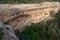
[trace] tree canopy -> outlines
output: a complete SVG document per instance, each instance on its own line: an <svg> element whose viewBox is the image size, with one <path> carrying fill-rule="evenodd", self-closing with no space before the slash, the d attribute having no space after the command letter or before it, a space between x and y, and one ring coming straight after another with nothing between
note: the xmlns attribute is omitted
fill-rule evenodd
<svg viewBox="0 0 60 40"><path fill-rule="evenodd" d="M45 1L60 1L60 0L0 0L0 3L39 3Z"/></svg>

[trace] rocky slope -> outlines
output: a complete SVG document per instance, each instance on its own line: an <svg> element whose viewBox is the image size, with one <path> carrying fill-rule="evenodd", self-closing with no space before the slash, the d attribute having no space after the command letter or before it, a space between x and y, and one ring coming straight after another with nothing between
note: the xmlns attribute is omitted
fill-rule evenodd
<svg viewBox="0 0 60 40"><path fill-rule="evenodd" d="M13 29L10 25L5 25L5 24L3 24L3 22L0 20L0 28L3 28L3 31L2 30L0 30L1 31L4 32L4 34L2 40L20 40L16 36ZM0 34L1 35L1 34ZM1 37L1 36L0 37ZM1 39L0 40L1 40Z"/></svg>
<svg viewBox="0 0 60 40"><path fill-rule="evenodd" d="M58 2L43 2L45 3L37 4L17 4L19 5L15 4L0 4L0 19L2 19L2 20L5 24L9 24L9 25L13 26L14 30L15 29L17 28L22 30L24 27L24 26L28 25L32 23L37 23L44 20L44 21L47 20L55 18L51 16L52 12L54 13L52 14L55 14L59 11L60 7L60 3Z"/></svg>

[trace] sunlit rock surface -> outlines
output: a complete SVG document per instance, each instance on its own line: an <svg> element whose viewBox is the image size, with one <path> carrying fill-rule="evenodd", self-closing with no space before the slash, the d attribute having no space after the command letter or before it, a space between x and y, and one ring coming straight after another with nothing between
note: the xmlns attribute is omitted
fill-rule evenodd
<svg viewBox="0 0 60 40"><path fill-rule="evenodd" d="M58 2L43 2L45 3L35 4L0 4L0 19L2 19L2 21L6 24L10 24L14 29L19 28L17 29L21 29L25 28L23 27L32 23L37 23L41 21L46 20L52 19L55 18L51 16L52 12L51 14L52 11L54 15L55 14L59 11L60 7L60 3Z"/></svg>

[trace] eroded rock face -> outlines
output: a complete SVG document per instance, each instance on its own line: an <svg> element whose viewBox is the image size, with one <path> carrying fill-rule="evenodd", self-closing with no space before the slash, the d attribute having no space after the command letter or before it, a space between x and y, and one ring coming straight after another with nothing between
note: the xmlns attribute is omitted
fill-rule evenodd
<svg viewBox="0 0 60 40"><path fill-rule="evenodd" d="M6 4L6 5L2 5L2 4L0 5L0 10L2 11L0 12L1 14L0 14L0 17L5 24L10 24L11 26L13 26L14 29L19 28L19 29L23 29L25 25L25 26L31 24L31 23L37 23L43 20L49 20L49 19L53 19L54 17L51 16L50 14L52 14L51 12L53 12L53 14L56 14L59 10L60 9L60 3L59 2L45 2L40 4L20 4L20 5L11 5L11 4L9 4L8 5ZM1 7L2 6L2 7ZM5 8L4 7L5 7ZM3 8L4 8L4 9Z"/></svg>
<svg viewBox="0 0 60 40"><path fill-rule="evenodd" d="M13 29L10 25L4 25L0 19L0 28L3 28L4 30L4 35L2 40L19 40L16 36Z"/></svg>

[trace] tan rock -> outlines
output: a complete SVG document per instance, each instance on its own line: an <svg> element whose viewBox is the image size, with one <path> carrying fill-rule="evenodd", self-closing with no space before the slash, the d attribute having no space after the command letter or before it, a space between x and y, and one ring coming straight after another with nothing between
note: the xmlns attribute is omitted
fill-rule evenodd
<svg viewBox="0 0 60 40"><path fill-rule="evenodd" d="M53 12L54 14L56 14L60 8L60 3L59 2L45 2L40 4L18 4L18 5L15 5L15 4L13 5L12 4L9 4L7 5L6 3L5 5L0 4L0 10L2 10L2 12L0 12L1 14L0 17L4 23L10 24L11 26L13 26L14 29L19 28L19 29L23 29L25 25L25 26L31 24L31 23L37 23L43 20L47 20L50 19L55 18L50 16L51 12ZM7 9L5 10L5 9ZM2 7L1 7L2 6ZM7 6L7 7L6 6ZM5 8L4 7L5 7ZM3 8L4 8L4 9ZM3 10L2 9L3 9ZM4 11L3 11L4 10Z"/></svg>

